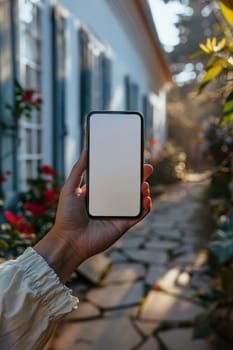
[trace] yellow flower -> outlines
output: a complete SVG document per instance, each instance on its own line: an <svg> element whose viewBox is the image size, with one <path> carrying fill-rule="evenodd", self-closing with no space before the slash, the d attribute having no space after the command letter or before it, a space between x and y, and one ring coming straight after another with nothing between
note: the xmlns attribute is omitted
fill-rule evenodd
<svg viewBox="0 0 233 350"><path fill-rule="evenodd" d="M199 45L202 50L203 51L208 54L214 53L215 52L219 52L226 48L226 38L221 39L218 43L216 37L211 38L207 38L206 43L202 43Z"/></svg>

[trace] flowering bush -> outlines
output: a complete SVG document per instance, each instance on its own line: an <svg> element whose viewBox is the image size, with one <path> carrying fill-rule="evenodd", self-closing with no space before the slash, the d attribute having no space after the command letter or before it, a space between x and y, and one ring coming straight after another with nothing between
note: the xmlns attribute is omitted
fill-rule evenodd
<svg viewBox="0 0 233 350"><path fill-rule="evenodd" d="M0 183L3 183L7 181L8 176L12 175L11 174L11 172L12 171L9 170L5 171L5 173L0 175Z"/></svg>
<svg viewBox="0 0 233 350"><path fill-rule="evenodd" d="M32 89L24 89L16 80L15 85L15 101L13 105L7 103L6 107L10 112L10 116L9 120L5 120L1 121L1 128L8 130L17 131L19 126L19 122L22 117L30 118L33 110L40 110L43 100L37 91Z"/></svg>
<svg viewBox="0 0 233 350"><path fill-rule="evenodd" d="M51 167L47 165L41 165L38 170L38 177L34 179L29 179L28 182L29 187L27 191L19 194L19 198L16 210L17 214L11 211L4 211L5 220L1 226L0 235L0 257L9 258L15 257L23 252L25 248L35 243L45 235L51 228L53 224L55 216L59 194L59 181L56 171Z"/></svg>
<svg viewBox="0 0 233 350"><path fill-rule="evenodd" d="M199 54L204 55L208 58L208 62L205 67L206 72L199 86L198 93L202 93L206 86L221 76L219 83L218 95L223 97L223 105L222 112L217 121L210 121L207 126L205 137L206 141L204 147L205 154L213 161L214 168L211 180L210 193L214 217L216 221L216 228L208 248L211 266L212 268L210 272L215 278L215 283L208 285L196 296L208 306L208 310L206 314L198 325L199 330L202 337L212 335L214 329L233 343L231 314L233 305L232 299L233 285L233 211L232 202L233 204L233 88L232 83L233 61L233 38L232 34L233 18L233 1L219 0L219 5L226 21L221 22L224 36L221 40L217 40L215 37L206 39L206 43L201 43Z"/></svg>
<svg viewBox="0 0 233 350"><path fill-rule="evenodd" d="M1 225L0 232L0 257L9 258L19 255L27 246L32 244L42 237L52 225L55 213L58 194L58 182L57 175L54 169L46 165L40 167L37 179L31 179L28 181L29 187L28 191L20 194L16 210L13 212L8 210L4 211L3 204L4 193L2 185L8 178L11 174L10 170L2 171L2 161L8 157L14 152L17 152L17 146L14 151L10 150L1 155L0 162L0 221ZM34 111L40 110L43 100L37 91L32 89L24 89L16 80L15 85L15 90L14 103L5 105L8 112L2 119L0 123L1 130L15 138L18 145L20 142L18 134L20 119L25 118L30 119Z"/></svg>
<svg viewBox="0 0 233 350"><path fill-rule="evenodd" d="M178 146L171 142L167 142L160 151L156 159L150 159L150 163L154 166L154 172L150 178L149 181L152 186L156 184L170 184L175 183L184 179L186 172L186 154Z"/></svg>

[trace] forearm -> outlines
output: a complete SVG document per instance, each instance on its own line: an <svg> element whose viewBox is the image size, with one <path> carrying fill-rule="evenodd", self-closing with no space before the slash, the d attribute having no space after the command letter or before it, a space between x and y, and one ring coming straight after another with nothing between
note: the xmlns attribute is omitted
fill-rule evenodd
<svg viewBox="0 0 233 350"><path fill-rule="evenodd" d="M45 259L48 264L55 272L63 284L69 279L71 275L75 270L81 263L78 255L72 244L72 241L69 240L67 236L60 235L56 233L53 227L52 230L41 240L34 246L34 250Z"/></svg>

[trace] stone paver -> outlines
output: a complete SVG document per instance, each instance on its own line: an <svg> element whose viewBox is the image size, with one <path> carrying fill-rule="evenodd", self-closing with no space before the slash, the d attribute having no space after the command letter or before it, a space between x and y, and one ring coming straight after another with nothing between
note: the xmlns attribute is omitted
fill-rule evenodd
<svg viewBox="0 0 233 350"><path fill-rule="evenodd" d="M143 296L143 282L138 282L136 283L126 283L118 285L110 285L102 288L98 288L94 289L87 293L87 299L92 302L96 305L103 309L107 309L132 305L140 303Z"/></svg>
<svg viewBox="0 0 233 350"><path fill-rule="evenodd" d="M181 264L185 265L189 264L193 265L196 261L197 257L197 254L191 253L187 254L185 254L179 257L174 259L173 262L176 264Z"/></svg>
<svg viewBox="0 0 233 350"><path fill-rule="evenodd" d="M153 337L149 337L151 338L148 338L144 344L140 347L139 346L139 350L158 350L162 349L160 348L158 343L156 339Z"/></svg>
<svg viewBox="0 0 233 350"><path fill-rule="evenodd" d="M108 256L112 263L116 263L121 262L121 263L127 261L126 257L120 252L116 250L115 250L111 252Z"/></svg>
<svg viewBox="0 0 233 350"><path fill-rule="evenodd" d="M114 318L110 320L100 320L78 323L77 325L73 324L68 324L63 328L63 332L60 332L61 328L57 330L56 337L50 347L54 349L55 348L59 350L78 350L82 349L97 350L129 350L133 348L141 342L142 338L135 329L129 319L122 317L124 318Z"/></svg>
<svg viewBox="0 0 233 350"><path fill-rule="evenodd" d="M126 248L124 249L133 248L137 248L144 243L146 237L140 236L139 237L133 236L133 232L132 235L128 235L117 241L114 245L114 247L119 248Z"/></svg>
<svg viewBox="0 0 233 350"><path fill-rule="evenodd" d="M156 264L161 265L167 262L167 255L165 252L150 250L152 249L126 249L128 250L124 250L125 255L129 257L131 260L143 263L147 263L148 264L152 263Z"/></svg>
<svg viewBox="0 0 233 350"><path fill-rule="evenodd" d="M138 306L129 306L131 307L118 308L109 310L105 310L103 314L104 317L122 317L122 316L126 317L126 316L130 318L136 318L138 314Z"/></svg>
<svg viewBox="0 0 233 350"><path fill-rule="evenodd" d="M148 269L145 281L145 284L151 286L155 286L158 282L159 279L167 272L167 268L164 266L150 265Z"/></svg>
<svg viewBox="0 0 233 350"><path fill-rule="evenodd" d="M212 338L206 340L204 339L193 339L192 334L192 330L190 329L174 329L176 330L172 330L164 332L160 332L159 335L160 338L163 342L169 349L170 350L178 350L176 349L183 350L205 350L222 349L226 350L227 348L230 350L231 348L229 344L229 347L220 339L216 337L210 337ZM218 346L217 348L214 346Z"/></svg>
<svg viewBox="0 0 233 350"><path fill-rule="evenodd" d="M166 232L173 231L175 229L174 224L173 222L169 222L165 219L164 221L164 218L160 219L159 218L159 217L157 213L154 217L154 221L153 230L156 232ZM153 218L153 216L150 217Z"/></svg>
<svg viewBox="0 0 233 350"><path fill-rule="evenodd" d="M125 318L121 318L119 319L112 319L105 328L101 335L96 340L94 345L90 350L102 350L106 349L113 350L128 350L132 349L141 342L141 337L132 325L129 319ZM109 333L111 335L109 338Z"/></svg>
<svg viewBox="0 0 233 350"><path fill-rule="evenodd" d="M175 242L163 240L156 238L157 239L152 239L147 242L146 241L145 247L146 249L161 250L172 250L176 249L179 245Z"/></svg>
<svg viewBox="0 0 233 350"><path fill-rule="evenodd" d="M58 350L160 350L158 340L153 335L154 330L159 327L162 321L172 321L177 328L180 321L190 321L207 310L191 301L191 297L198 288L205 286L209 281L205 273L206 253L203 249L204 238L201 232L203 225L199 213L205 210L202 200L202 196L208 183L181 183L167 187L165 192L155 201L152 213L132 229L103 254L97 256L87 261L80 267L79 271L85 278L79 277L75 283L86 283L86 288L81 288L81 300L79 309L70 314L58 328L49 349ZM231 350L220 342L191 339L191 329L174 329L167 331L160 331L157 335L169 350ZM80 288L74 286L75 293L79 296ZM86 278L97 286L87 283ZM201 276L196 272L201 270ZM206 234L206 225L204 229Z"/></svg>
<svg viewBox="0 0 233 350"><path fill-rule="evenodd" d="M180 242L182 238L182 235L180 230L176 229L172 228L174 229L166 230L156 230L156 235L161 239L165 240L169 240L177 242Z"/></svg>
<svg viewBox="0 0 233 350"><path fill-rule="evenodd" d="M150 336L157 327L159 324L159 322L157 323L153 321L151 322L145 322L141 321L135 320L133 321L136 327L142 334L142 335L147 337Z"/></svg>
<svg viewBox="0 0 233 350"><path fill-rule="evenodd" d="M123 263L125 264L121 264L113 265L113 266L110 272L108 273L103 282L104 285L108 284L115 283L129 282L137 280L144 277L145 273L145 269L143 265L139 264L127 263Z"/></svg>
<svg viewBox="0 0 233 350"><path fill-rule="evenodd" d="M50 345L49 349L64 350L76 350L81 348L82 344L87 345L91 348L91 346L102 333L105 328L108 324L108 320L97 320L95 321L91 321L79 323L75 324L76 323L66 323L57 328L54 338Z"/></svg>
<svg viewBox="0 0 233 350"><path fill-rule="evenodd" d="M86 261L78 268L78 272L80 273L93 283L99 283L100 280L111 263L111 260L108 258L103 254L99 254L91 258Z"/></svg>
<svg viewBox="0 0 233 350"><path fill-rule="evenodd" d="M162 292L156 291L150 291L141 309L140 315L140 319L149 320L153 320L157 321L159 320L176 321L191 320L205 311L204 309L197 305L188 301L180 299Z"/></svg>
<svg viewBox="0 0 233 350"><path fill-rule="evenodd" d="M192 277L191 284L192 288L196 289L194 290L199 290L207 288L208 285L213 281L213 277L202 274L194 273Z"/></svg>
<svg viewBox="0 0 233 350"><path fill-rule="evenodd" d="M188 329L179 329L177 330L172 330L165 332L160 332L159 335L160 339L165 343L167 347L171 350L179 349L180 350L188 350L186 349L193 350L204 350L206 347L206 342L202 340L192 340L192 330Z"/></svg>
<svg viewBox="0 0 233 350"><path fill-rule="evenodd" d="M72 312L66 316L66 320L73 321L79 321L85 319L95 318L99 316L100 316L100 312L98 308L90 303L88 302L83 301L79 303L78 309Z"/></svg>

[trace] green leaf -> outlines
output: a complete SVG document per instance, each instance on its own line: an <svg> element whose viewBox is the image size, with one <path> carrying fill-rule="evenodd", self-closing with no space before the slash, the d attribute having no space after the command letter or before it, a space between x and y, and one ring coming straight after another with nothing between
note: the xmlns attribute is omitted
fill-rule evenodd
<svg viewBox="0 0 233 350"><path fill-rule="evenodd" d="M216 59L216 56L212 55L208 61L206 65L207 68L210 67L214 64L214 60Z"/></svg>
<svg viewBox="0 0 233 350"><path fill-rule="evenodd" d="M211 255L214 259L218 265L220 265L224 264L233 260L233 240L231 239L227 239L229 240L217 241L213 241L209 246L209 251Z"/></svg>
<svg viewBox="0 0 233 350"><path fill-rule="evenodd" d="M200 50L194 53L190 56L191 59L195 59L205 54L202 50Z"/></svg>
<svg viewBox="0 0 233 350"><path fill-rule="evenodd" d="M211 326L211 317L208 315L204 315L200 317L199 318L193 330L193 338L196 339L201 339L209 337L213 332L213 330Z"/></svg>
<svg viewBox="0 0 233 350"><path fill-rule="evenodd" d="M221 279L222 287L226 295L227 296L231 298L232 297L233 289L233 271L229 268L225 268L225 267L221 269L221 275L220 273Z"/></svg>
<svg viewBox="0 0 233 350"><path fill-rule="evenodd" d="M224 104L223 113L223 115L219 123L219 124L228 123L233 121L233 89L230 94L228 96Z"/></svg>
<svg viewBox="0 0 233 350"><path fill-rule="evenodd" d="M0 240L0 247L5 251L7 251L9 249L9 245L8 244L5 240L1 239Z"/></svg>
<svg viewBox="0 0 233 350"><path fill-rule="evenodd" d="M224 17L229 24L233 25L233 4L232 0L219 0L220 7Z"/></svg>
<svg viewBox="0 0 233 350"><path fill-rule="evenodd" d="M217 61L213 66L208 69L204 77L201 82L198 90L198 94L202 94L201 93L207 84L208 84L221 73L224 67L225 59Z"/></svg>
<svg viewBox="0 0 233 350"><path fill-rule="evenodd" d="M203 301L204 302L208 302L210 303L222 300L225 296L225 293L220 289L214 288L212 288L208 290L204 293L201 293L197 295L197 297L198 299Z"/></svg>

